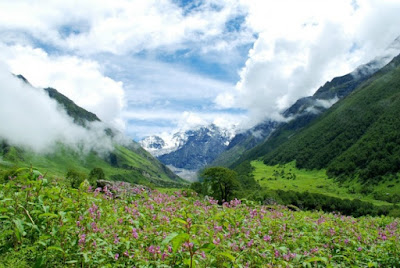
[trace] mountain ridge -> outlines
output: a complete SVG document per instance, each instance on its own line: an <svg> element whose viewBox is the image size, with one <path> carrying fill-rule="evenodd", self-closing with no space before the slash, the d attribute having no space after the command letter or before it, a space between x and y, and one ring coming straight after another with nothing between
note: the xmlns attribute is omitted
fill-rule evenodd
<svg viewBox="0 0 400 268"><path fill-rule="evenodd" d="M355 176L367 183L377 183L389 174L395 176L400 170L400 135L399 122L400 106L400 54L389 63L361 84L347 96L339 101L319 117L307 125L291 133L290 137L282 135L282 130L261 145L252 150L241 163L261 157L265 164L271 165L288 163L295 160L297 168L316 169L327 168L327 172L332 176L347 179Z"/></svg>
<svg viewBox="0 0 400 268"><path fill-rule="evenodd" d="M6 140L0 139L0 155L1 157L0 166L7 167L18 165L28 166L32 164L38 167L48 169L51 175L63 176L68 169L77 169L88 173L92 168L99 167L103 168L107 177L113 180L123 180L131 182L150 183L163 186L168 185L177 187L185 182L164 165L157 160L135 142L124 138L123 144L114 143L112 151L100 153L93 151L82 153L78 152L61 143L56 144L53 151L39 154L32 151L8 144ZM44 88L43 90L50 98L55 100L61 108L65 110L66 114L73 119L74 124L81 126L91 132L90 123L101 123L101 120L93 113L89 112L75 104L72 100L52 88ZM102 135L106 135L110 139L123 135L116 130L104 126ZM13 75L30 86L29 81L21 75Z"/></svg>

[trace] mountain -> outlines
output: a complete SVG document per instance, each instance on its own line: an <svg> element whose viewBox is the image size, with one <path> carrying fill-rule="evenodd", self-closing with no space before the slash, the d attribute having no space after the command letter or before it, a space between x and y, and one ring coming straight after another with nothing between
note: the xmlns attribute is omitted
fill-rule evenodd
<svg viewBox="0 0 400 268"><path fill-rule="evenodd" d="M44 88L44 92L45 91L48 93L49 97L56 100L66 111L68 115L74 119L74 123L85 127L87 122L101 121L96 115L90 112L89 112L75 104L75 103L65 96L57 91L56 89L52 88L48 87L50 88Z"/></svg>
<svg viewBox="0 0 400 268"><path fill-rule="evenodd" d="M396 56L400 53L400 36L388 46L382 54L371 61L358 67L352 72L343 76L336 77L329 82L327 82L316 91L313 96L305 97L298 100L290 107L285 111L283 112L283 116L287 118L295 117L311 113L318 114L331 107L334 103L350 94L353 91L362 83L371 77L375 73L391 61Z"/></svg>
<svg viewBox="0 0 400 268"><path fill-rule="evenodd" d="M388 64L354 89L348 96L339 101L320 116L304 127L291 132L290 135L284 134L289 124L279 128L270 138L261 145L246 154L247 159L242 158L242 162L261 157L267 165L290 162L295 160L297 168L316 169L326 169L329 175L345 179L357 176L362 182L378 182L386 175L395 176L400 170L400 54Z"/></svg>
<svg viewBox="0 0 400 268"><path fill-rule="evenodd" d="M287 141L300 130L305 128L315 120L321 116L324 112L341 99L345 98L387 64L400 52L400 37L398 37L382 54L366 64L359 66L352 72L343 76L336 77L322 86L315 92L313 96L305 97L298 100L282 114L288 121L282 122L276 127L275 131L264 140L252 149L243 152L243 153L236 162L228 162L226 166L235 167L245 161L263 156L283 143Z"/></svg>
<svg viewBox="0 0 400 268"><path fill-rule="evenodd" d="M378 180L385 174L395 174L400 171L400 56L397 56L385 67L363 84L353 93L325 114L314 123L293 137L287 142L265 156L263 161L270 163L287 162L296 159L297 166L301 168L316 169L327 168L328 173L335 176L348 175L357 173L362 180Z"/></svg>
<svg viewBox="0 0 400 268"><path fill-rule="evenodd" d="M99 167L103 169L107 178L113 180L119 180L146 184L150 183L161 186L172 186L177 187L181 185L185 182L173 173L173 172L142 148L137 143L126 138L121 143L114 141L113 150L101 153L92 151L87 154L78 152L64 144L60 143L56 145L56 149L49 153L41 154L11 145L0 138L0 167L25 166L32 165L51 175L60 176L64 176L69 169L78 170L82 172L89 173L92 168ZM60 106L73 120L75 124L88 128L91 123L101 121L96 115L80 107L68 98L53 88L42 89L47 93L49 97L57 101ZM116 130L105 127L103 130L105 135L111 138L123 135ZM16 76L29 85L29 82L21 75Z"/></svg>
<svg viewBox="0 0 400 268"><path fill-rule="evenodd" d="M143 139L140 143L145 149L155 155L163 163L167 165L177 172L181 176L188 176L192 178L195 172L213 162L228 146L233 136L232 132L218 127L212 124L208 126L203 126L196 129L175 133L170 139L163 139L158 136L153 136Z"/></svg>
<svg viewBox="0 0 400 268"><path fill-rule="evenodd" d="M184 146L187 141L189 134L185 132L179 132L170 137L164 137L164 139L156 135L146 137L139 142L140 145L154 156L160 156L168 154L173 152L179 149Z"/></svg>
<svg viewBox="0 0 400 268"><path fill-rule="evenodd" d="M261 123L250 129L237 133L226 148L210 165L213 166L228 166L237 161L244 152L251 149L264 140L270 136L271 134L279 124L278 122L274 121L266 121Z"/></svg>
<svg viewBox="0 0 400 268"><path fill-rule="evenodd" d="M400 52L400 37L398 37L382 54L366 64L359 66L352 72L343 76L333 78L332 81L327 82L317 90L313 96L303 97L298 100L281 114L288 121L284 122L279 122L267 120L246 131L237 134L232 140L228 148L215 159L211 165L216 166L220 165L225 166L236 166L245 159L250 158L255 158L263 154L265 150L260 146L254 150L250 150L272 136L275 139L266 145L268 150L284 141L298 130L306 126L339 100L347 96L353 91L362 83L368 79L390 61L396 55ZM258 153L259 149L262 152Z"/></svg>

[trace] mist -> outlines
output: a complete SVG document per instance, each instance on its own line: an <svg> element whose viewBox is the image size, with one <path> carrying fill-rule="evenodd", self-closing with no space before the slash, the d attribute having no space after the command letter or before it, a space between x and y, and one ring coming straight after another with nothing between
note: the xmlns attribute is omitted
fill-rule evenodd
<svg viewBox="0 0 400 268"><path fill-rule="evenodd" d="M113 140L105 134L104 130L106 126L101 122L89 123L87 128L74 124L73 120L59 104L55 100L51 99L43 89L39 88L35 88L25 83L16 77L4 66L0 65L0 139L5 141L11 145L18 146L39 153L50 153L54 151L59 142L78 152L86 154L91 151L96 151L100 155L113 150ZM118 140L122 140L119 136Z"/></svg>

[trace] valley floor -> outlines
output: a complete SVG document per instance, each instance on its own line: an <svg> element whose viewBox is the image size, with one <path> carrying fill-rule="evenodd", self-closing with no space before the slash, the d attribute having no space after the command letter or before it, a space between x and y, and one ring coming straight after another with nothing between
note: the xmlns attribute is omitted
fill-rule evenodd
<svg viewBox="0 0 400 268"><path fill-rule="evenodd" d="M371 187L363 194L363 185L354 178L343 183L341 183L334 179L330 178L326 175L326 170L311 170L297 169L294 162L282 165L270 166L266 165L261 161L252 161L251 164L254 169L253 174L255 178L260 184L263 187L274 190L279 190L303 192L307 191L311 193L317 193L339 198L356 199L373 203L375 205L392 205L390 203L374 198L378 193L389 196L400 192L400 184L390 180L387 180L378 185Z"/></svg>
<svg viewBox="0 0 400 268"><path fill-rule="evenodd" d="M168 194L141 188L129 188L125 182L111 189L105 188L91 189L85 182L77 189L70 188L56 180L47 179L34 172L26 172L0 185L0 267L147 267L374 267L394 267L400 263L400 227L398 218L386 217L363 217L355 218L334 213L303 211L293 211L283 206L260 206L251 202L245 203L235 199L221 206L211 198L199 197L189 191L180 191Z"/></svg>

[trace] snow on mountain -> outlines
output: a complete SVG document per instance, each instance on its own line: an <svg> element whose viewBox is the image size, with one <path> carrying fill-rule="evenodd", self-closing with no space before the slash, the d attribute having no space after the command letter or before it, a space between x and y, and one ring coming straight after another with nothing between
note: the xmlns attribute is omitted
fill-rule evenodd
<svg viewBox="0 0 400 268"><path fill-rule="evenodd" d="M206 126L199 126L198 128L179 132L171 135L165 134L147 137L140 141L141 146L155 156L162 162L170 167L178 175L191 181L196 179L196 172L200 169L208 165L226 149L235 135L235 129L223 129L213 124Z"/></svg>
<svg viewBox="0 0 400 268"><path fill-rule="evenodd" d="M189 136L184 132L179 132L174 134L168 134L164 133L160 135L155 135L146 137L139 142L142 147L156 157L170 153L175 151L182 147L186 142Z"/></svg>
<svg viewBox="0 0 400 268"><path fill-rule="evenodd" d="M146 137L139 142L142 147L149 152L154 156L158 157L167 154L171 153L178 150L187 143L189 137L195 137L202 133L206 130L208 136L221 137L224 139L223 145L228 146L230 141L235 135L235 129L222 129L212 124L208 126L199 126L198 128L190 130L177 132L173 134L165 133L160 134Z"/></svg>

